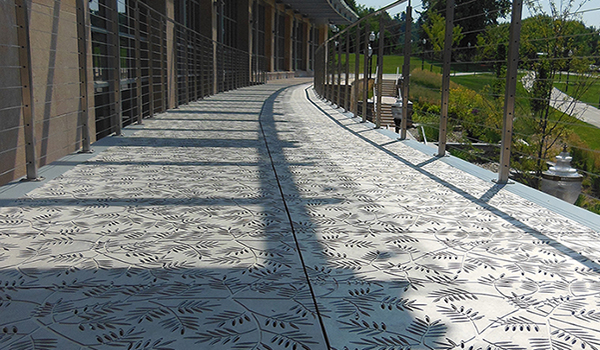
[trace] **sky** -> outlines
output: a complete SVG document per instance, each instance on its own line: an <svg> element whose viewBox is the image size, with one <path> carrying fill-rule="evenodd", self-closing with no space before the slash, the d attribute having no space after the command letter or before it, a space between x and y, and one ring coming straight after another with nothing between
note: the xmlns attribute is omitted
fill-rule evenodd
<svg viewBox="0 0 600 350"><path fill-rule="evenodd" d="M582 9L583 13L581 14L583 20L586 25L600 28L600 0L575 0L577 4L584 2ZM394 2L394 0L356 0L357 4L361 4L373 8L378 9ZM404 3L397 6L389 11L390 15L393 15L405 11L408 3ZM419 11L421 8L421 1L417 0L412 0L412 5L415 11ZM525 5L524 6L524 18L528 17L529 13ZM563 1L568 1L566 0L555 0L558 5ZM544 3L548 3L549 0L540 0ZM417 14L413 12L413 16L417 17Z"/></svg>

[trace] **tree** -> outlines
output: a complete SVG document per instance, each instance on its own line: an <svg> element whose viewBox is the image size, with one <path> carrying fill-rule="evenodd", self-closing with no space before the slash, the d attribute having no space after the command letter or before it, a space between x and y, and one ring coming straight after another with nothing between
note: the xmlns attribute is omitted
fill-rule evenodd
<svg viewBox="0 0 600 350"><path fill-rule="evenodd" d="M440 54L444 48L445 35L446 27L446 22L444 17L437 13L431 13L429 19L429 24L423 25L422 29L423 29L426 34L429 41L433 49L435 55L439 57ZM461 41L465 37L462 33L462 27L458 25L453 26L453 46Z"/></svg>
<svg viewBox="0 0 600 350"><path fill-rule="evenodd" d="M359 13L359 7L357 5L355 0L345 0L346 4L357 14Z"/></svg>
<svg viewBox="0 0 600 350"><path fill-rule="evenodd" d="M468 43L475 44L477 41L477 34L490 25L497 25L500 18L504 18L510 11L511 0L455 0L455 23L459 24L463 29L464 35L458 43L460 47L468 47ZM429 19L434 14L444 13L446 6L446 0L422 0L424 11L422 14L424 24L430 23ZM424 34L421 38L425 38Z"/></svg>

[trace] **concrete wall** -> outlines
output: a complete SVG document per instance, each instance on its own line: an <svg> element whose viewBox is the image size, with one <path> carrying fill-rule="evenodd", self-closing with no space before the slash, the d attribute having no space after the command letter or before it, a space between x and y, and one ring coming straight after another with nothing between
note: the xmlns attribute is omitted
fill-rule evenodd
<svg viewBox="0 0 600 350"><path fill-rule="evenodd" d="M15 9L14 0L0 0L0 58L0 68L2 72L0 83L0 175L0 184L5 183L15 178L25 175L25 159L23 118L21 112L21 97L19 65L19 57L16 26Z"/></svg>
<svg viewBox="0 0 600 350"><path fill-rule="evenodd" d="M43 166L81 148L82 131L81 107L77 33L76 0L36 0L28 2L29 14L33 86L34 127L36 144L37 164ZM0 173L0 185L25 175L25 153L23 119L20 108L21 100L21 89L3 90L0 96ZM2 66L9 64L14 67L19 66L18 49L5 45L16 45L17 36L15 26L15 6L13 0L1 0L0 11L2 20L0 24L0 55L3 61ZM2 75L0 86L21 86L19 69L2 67ZM93 110L88 107L90 111L88 118L91 134L95 135ZM93 93L93 84L89 83L88 90ZM91 67L91 55L88 55L88 63ZM91 68L87 77L91 81Z"/></svg>

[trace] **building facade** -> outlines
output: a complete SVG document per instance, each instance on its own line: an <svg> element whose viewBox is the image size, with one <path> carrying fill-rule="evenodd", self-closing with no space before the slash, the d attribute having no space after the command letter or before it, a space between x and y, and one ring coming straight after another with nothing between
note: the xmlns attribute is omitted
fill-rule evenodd
<svg viewBox="0 0 600 350"><path fill-rule="evenodd" d="M90 143L105 136L121 133L121 128L167 110L213 94L274 79L298 76L311 76L314 66L314 54L319 44L326 40L329 24L349 24L358 18L342 0L26 0L0 0L0 55L3 59L0 65L0 185L25 176L29 179L36 179L38 168L75 151L88 151Z"/></svg>

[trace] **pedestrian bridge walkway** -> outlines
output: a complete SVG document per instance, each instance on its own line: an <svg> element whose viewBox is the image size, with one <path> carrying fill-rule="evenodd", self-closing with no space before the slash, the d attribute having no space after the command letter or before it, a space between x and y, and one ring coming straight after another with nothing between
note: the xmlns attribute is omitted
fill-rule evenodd
<svg viewBox="0 0 600 350"><path fill-rule="evenodd" d="M126 136L103 139L84 163L70 156L52 166L71 169L15 200L20 184L3 188L0 212L0 349L512 349L600 349L600 236L595 225L598 218L517 185L496 185L492 175L455 159L434 157L434 151L413 141L399 141L344 114L319 99L306 81L286 80L216 95L168 112L128 129Z"/></svg>

